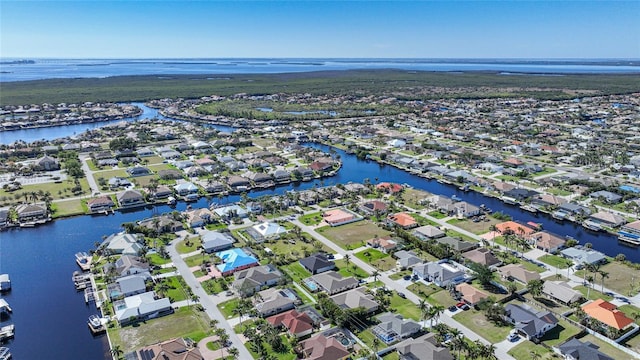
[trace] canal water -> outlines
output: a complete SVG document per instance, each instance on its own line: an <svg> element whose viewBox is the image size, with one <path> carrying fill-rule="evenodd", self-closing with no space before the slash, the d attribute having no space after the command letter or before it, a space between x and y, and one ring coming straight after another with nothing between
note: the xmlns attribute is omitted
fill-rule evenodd
<svg viewBox="0 0 640 360"><path fill-rule="evenodd" d="M11 323L16 324L16 338L8 344L16 359L95 359L108 358L108 348L105 337L92 338L86 323L89 314L97 313L95 307L85 305L83 295L75 291L70 276L77 268L73 257L76 252L89 250L105 235L120 231L122 223L134 221L173 210L166 205L154 208L105 216L84 216L56 221L36 228L11 230L0 233L0 273L10 273L14 290L3 296L15 310L10 317L2 320L1 326ZM524 222L532 221L541 223L544 229L560 235L570 235L584 243L591 242L594 248L612 256L622 252L631 261L640 262L640 255L636 249L622 246L613 235L591 233L570 222L559 223L546 215L535 215L474 192L462 192L455 187L409 174L394 167L381 165L373 161L359 159L341 150L336 149L343 163L342 169L334 177L253 192L250 197L282 194L290 190L303 190L318 186L352 182L362 182L366 179L409 184L415 188L447 196L455 195L468 202L477 205L484 204L494 210L508 213L516 220ZM239 196L235 195L224 199L200 199L193 207L206 207L213 201L231 202L239 200ZM330 147L319 144L306 145L329 152ZM146 117L153 117L153 109L143 107ZM70 130L65 126L66 132L58 128L60 136L68 136ZM185 204L179 203L177 209L184 210Z"/></svg>

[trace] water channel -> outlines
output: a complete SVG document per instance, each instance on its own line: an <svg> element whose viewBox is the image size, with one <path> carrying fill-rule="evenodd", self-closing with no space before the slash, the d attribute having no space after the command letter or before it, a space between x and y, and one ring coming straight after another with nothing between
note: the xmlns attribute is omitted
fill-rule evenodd
<svg viewBox="0 0 640 360"><path fill-rule="evenodd" d="M15 310L10 317L2 319L1 326L11 323L16 325L16 338L8 344L16 359L95 359L108 358L108 348L105 337L93 338L88 331L86 323L87 317L97 311L93 305L85 305L82 293L76 293L71 280L71 273L77 269L74 259L75 252L88 250L105 235L120 231L122 223L134 221L172 210L167 206L159 206L154 210L148 209L105 216L84 216L59 220L36 228L11 230L0 233L0 273L10 273L14 289L4 297ZM353 182L362 182L366 179L402 183L436 194L448 196L455 195L468 202L477 205L484 204L494 210L510 214L515 220L523 222L533 221L542 224L544 229L563 236L570 235L584 243L591 242L594 248L611 256L622 253L631 261L640 262L640 255L636 249L621 245L614 235L588 232L578 225L568 222L558 222L545 214L535 215L475 192L463 192L454 187L418 177L391 166L385 166L369 160L361 160L341 150L336 149L344 164L340 172L331 178L252 192L249 197L282 194L292 189L303 190L317 186ZM47 133L62 137L87 129L86 123L81 130L75 126L47 129ZM124 120L129 121L158 115L155 110L142 106L144 113L140 118ZM203 197L193 207L207 207L212 200ZM329 146L318 144L307 144L307 146L329 151ZM223 199L214 201L231 202L239 200L238 195ZM184 210L185 204L179 203L177 209ZM215 126L227 132L232 128ZM20 130L26 135L33 130Z"/></svg>

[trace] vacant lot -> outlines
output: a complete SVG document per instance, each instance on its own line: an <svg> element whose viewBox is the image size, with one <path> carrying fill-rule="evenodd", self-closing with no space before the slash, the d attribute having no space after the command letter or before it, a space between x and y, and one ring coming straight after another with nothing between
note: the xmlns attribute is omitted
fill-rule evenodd
<svg viewBox="0 0 640 360"><path fill-rule="evenodd" d="M491 225L493 225L502 222L492 217L488 216L483 221L474 222L469 219L465 219L461 221L456 219L454 220L449 220L448 223L478 235L486 233L490 231L489 229Z"/></svg>
<svg viewBox="0 0 640 360"><path fill-rule="evenodd" d="M299 218L300 222L301 222L306 225L311 226L319 224L322 220L322 213L320 212L315 212L308 214L304 215Z"/></svg>
<svg viewBox="0 0 640 360"><path fill-rule="evenodd" d="M188 307L178 309L174 314L159 318L150 320L135 326L129 326L122 328L109 329L110 338L113 345L120 345L121 349L126 353L137 349L143 346L155 343L177 337L188 337L198 341L206 336L209 320L206 313Z"/></svg>
<svg viewBox="0 0 640 360"><path fill-rule="evenodd" d="M497 326L487 320L483 312L470 309L471 310L463 311L459 310L457 314L453 317L458 321L476 333L492 343L496 343L504 341L512 328L509 326Z"/></svg>
<svg viewBox="0 0 640 360"><path fill-rule="evenodd" d="M608 272L608 277L604 279L605 287L625 296L633 296L638 293L638 290L640 286L640 271L632 268L620 262L613 261L600 267L600 271ZM601 275L597 273L593 274L589 272L586 276L593 275L595 279L595 288L600 289L602 281ZM585 270L581 270L574 273L578 276L583 277Z"/></svg>
<svg viewBox="0 0 640 360"><path fill-rule="evenodd" d="M524 340L519 344L514 347L507 353L512 356L516 359L530 359L534 358L532 354L534 352L541 356L537 359L543 360L547 360L554 359L553 352L545 347L534 344L533 342Z"/></svg>
<svg viewBox="0 0 640 360"><path fill-rule="evenodd" d="M401 197L405 204L410 207L416 209L423 209L425 206L419 203L420 201L425 199L432 194L424 191L413 189L405 189L402 193Z"/></svg>
<svg viewBox="0 0 640 360"><path fill-rule="evenodd" d="M330 227L328 226L317 229L317 231L343 248L348 250L364 245L365 241L376 236L381 237L389 235L389 232L368 221L365 220L336 227Z"/></svg>

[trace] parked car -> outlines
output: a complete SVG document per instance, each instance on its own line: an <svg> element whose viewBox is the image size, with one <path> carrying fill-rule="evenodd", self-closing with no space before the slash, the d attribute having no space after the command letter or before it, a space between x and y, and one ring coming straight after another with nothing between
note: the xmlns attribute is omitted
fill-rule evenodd
<svg viewBox="0 0 640 360"><path fill-rule="evenodd" d="M465 311L470 309L469 305L464 302L459 302L455 305L459 308Z"/></svg>
<svg viewBox="0 0 640 360"><path fill-rule="evenodd" d="M511 342L517 342L519 339L520 338L518 334L514 333L510 333L507 339Z"/></svg>
<svg viewBox="0 0 640 360"><path fill-rule="evenodd" d="M411 275L406 275L402 278L407 281L411 280Z"/></svg>
<svg viewBox="0 0 640 360"><path fill-rule="evenodd" d="M406 298L406 295L405 294L401 292L397 292L398 296L404 299Z"/></svg>
<svg viewBox="0 0 640 360"><path fill-rule="evenodd" d="M456 312L458 309L458 307L454 305L455 306L451 306L447 309L451 312Z"/></svg>

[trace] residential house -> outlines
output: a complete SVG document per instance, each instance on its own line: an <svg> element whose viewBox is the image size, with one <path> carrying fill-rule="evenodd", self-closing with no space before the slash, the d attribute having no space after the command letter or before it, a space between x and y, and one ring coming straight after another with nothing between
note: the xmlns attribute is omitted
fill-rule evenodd
<svg viewBox="0 0 640 360"><path fill-rule="evenodd" d="M387 344L407 338L421 331L422 326L414 320L408 319L404 319L401 314L385 313L376 317L381 322L373 327L371 331L383 341Z"/></svg>
<svg viewBox="0 0 640 360"><path fill-rule="evenodd" d="M15 211L16 211L19 222L23 222L37 220L46 219L48 215L47 207L45 205L37 204L20 204L15 207Z"/></svg>
<svg viewBox="0 0 640 360"><path fill-rule="evenodd" d="M493 254L490 249L484 248L479 248L461 254L466 259L471 262L490 267L494 267L499 266L502 262L497 258Z"/></svg>
<svg viewBox="0 0 640 360"><path fill-rule="evenodd" d="M386 236L382 237L377 237L367 240L367 245L380 250L384 253L388 253L397 247L397 243L394 239L393 241L391 236Z"/></svg>
<svg viewBox="0 0 640 360"><path fill-rule="evenodd" d="M258 265L258 260L252 256L242 249L238 248L234 248L222 251L216 253L216 256L222 260L223 264L217 264L216 266L220 273L224 276L230 275L237 271L243 270Z"/></svg>
<svg viewBox="0 0 640 360"><path fill-rule="evenodd" d="M151 279L150 271L150 267L148 263L144 263L140 261L138 257L131 255L123 255L117 260L113 263L107 263L104 267L104 271L105 273L109 271L111 267L115 268L116 274L120 277L137 274L142 276L146 279Z"/></svg>
<svg viewBox="0 0 640 360"><path fill-rule="evenodd" d="M126 171L130 176L135 177L151 175L152 173L148 168L141 166L133 166L135 167L128 168Z"/></svg>
<svg viewBox="0 0 640 360"><path fill-rule="evenodd" d="M432 225L422 226L417 228L412 231L418 237L423 240L427 240L439 238L446 236L445 232L436 227Z"/></svg>
<svg viewBox="0 0 640 360"><path fill-rule="evenodd" d="M254 299L254 307L260 315L260 316L265 317L281 313L293 309L297 303L300 303L300 301L292 290L288 289L283 289L272 288L261 291L258 296Z"/></svg>
<svg viewBox="0 0 640 360"><path fill-rule="evenodd" d="M609 192L610 191L600 190L602 191L597 191L590 194L589 197L593 198L594 199L598 199L610 204L615 204L619 203L622 199L622 196L615 193Z"/></svg>
<svg viewBox="0 0 640 360"><path fill-rule="evenodd" d="M229 249L232 247L235 240L230 234L214 231L208 231L201 235L201 239L203 248L206 253L212 253L221 251Z"/></svg>
<svg viewBox="0 0 640 360"><path fill-rule="evenodd" d="M401 360L454 360L453 356L450 352L448 348L441 345L436 338L435 333L429 333L414 339L407 339L397 344L395 348L398 353Z"/></svg>
<svg viewBox="0 0 640 360"><path fill-rule="evenodd" d="M273 179L274 179L276 183L287 183L291 181L291 175L287 170L281 169L277 169L272 173Z"/></svg>
<svg viewBox="0 0 640 360"><path fill-rule="evenodd" d="M415 252L402 250L394 253L393 256L397 259L396 264L397 267L402 270L405 269L411 269L416 265L420 264L424 261L414 253Z"/></svg>
<svg viewBox="0 0 640 360"><path fill-rule="evenodd" d="M488 298L489 296L488 294L476 288L469 284L465 283L461 283L456 285L455 289L461 296L463 301L471 306L473 306L477 304L484 299Z"/></svg>
<svg viewBox="0 0 640 360"><path fill-rule="evenodd" d="M187 196L191 194L198 194L199 190L198 186L190 182L185 181L177 184L173 187L177 195L183 196Z"/></svg>
<svg viewBox="0 0 640 360"><path fill-rule="evenodd" d="M139 350L125 355L125 360L205 360L198 348L191 341L187 341L181 338L176 338L145 347Z"/></svg>
<svg viewBox="0 0 640 360"><path fill-rule="evenodd" d="M234 205L229 205L225 206L217 207L213 209L214 214L219 218L225 220L229 220L234 218L238 218L242 219L248 217L248 211L237 204L232 204Z"/></svg>
<svg viewBox="0 0 640 360"><path fill-rule="evenodd" d="M454 204L455 212L456 216L460 218L467 218L479 215L482 211L481 210L478 206L473 205L463 201Z"/></svg>
<svg viewBox="0 0 640 360"><path fill-rule="evenodd" d="M417 222L410 214L403 212L395 214L389 215L386 220L386 223L392 226L396 226L406 230L406 229L410 229L418 226Z"/></svg>
<svg viewBox="0 0 640 360"><path fill-rule="evenodd" d="M232 192L241 192L249 190L249 189L251 185L250 181L246 178L240 176L234 175L232 175L228 177L227 182Z"/></svg>
<svg viewBox="0 0 640 360"><path fill-rule="evenodd" d="M162 185L158 185L155 189L153 193L151 194L154 199L163 199L167 198L172 195L173 195L173 191L168 186Z"/></svg>
<svg viewBox="0 0 640 360"><path fill-rule="evenodd" d="M158 170L158 175L160 179L167 180L174 180L181 179L183 178L183 174L179 171L174 169L166 169L162 170Z"/></svg>
<svg viewBox="0 0 640 360"><path fill-rule="evenodd" d="M595 345L590 342L582 342L575 338L571 338L570 340L558 346L560 353L564 356L565 360L613 360L615 359L599 351L599 346Z"/></svg>
<svg viewBox="0 0 640 360"><path fill-rule="evenodd" d="M146 282L145 284L146 277L143 275L134 274L118 278L115 282L107 286L107 293L111 299L116 299L124 297L128 297L146 292Z"/></svg>
<svg viewBox="0 0 640 360"><path fill-rule="evenodd" d="M186 211L187 222L191 228L201 227L212 222L214 216L213 212L206 208L201 208L197 209L191 210Z"/></svg>
<svg viewBox="0 0 640 360"><path fill-rule="evenodd" d="M125 188L132 186L131 182L125 178L115 177L111 177L108 181L109 188L113 190L120 188L120 187Z"/></svg>
<svg viewBox="0 0 640 360"><path fill-rule="evenodd" d="M589 216L589 219L595 222L608 227L619 227L627 222L625 218L619 215L606 211L599 211Z"/></svg>
<svg viewBox="0 0 640 360"><path fill-rule="evenodd" d="M314 176L314 173L312 169L304 167L298 167L293 170L294 177L295 176L303 181L307 181L311 180Z"/></svg>
<svg viewBox="0 0 640 360"><path fill-rule="evenodd" d="M544 231L540 231L530 235L529 239L529 243L536 246L537 248L545 251L549 253L555 253L562 249L565 245L566 241L565 239L557 235Z"/></svg>
<svg viewBox="0 0 640 360"><path fill-rule="evenodd" d="M155 152L149 148L141 148L136 151L136 154L141 157L147 157L154 156L155 154Z"/></svg>
<svg viewBox="0 0 640 360"><path fill-rule="evenodd" d="M524 237L528 237L537 231L524 225L514 221L507 221L505 222L499 223L495 225L497 231L502 234L505 235L509 233Z"/></svg>
<svg viewBox="0 0 640 360"><path fill-rule="evenodd" d="M115 206L116 206L110 196L101 196L87 201L87 207L89 208L89 212L93 214L101 212L109 211Z"/></svg>
<svg viewBox="0 0 640 360"><path fill-rule="evenodd" d="M283 234L287 233L287 229L275 222L264 221L266 222L259 223L251 227L246 229L246 231L253 239L255 241L259 243L269 240L277 239Z"/></svg>
<svg viewBox="0 0 640 360"><path fill-rule="evenodd" d="M371 200L373 201L368 201L359 206L360 210L366 214L370 215L383 214L387 212L388 206L387 204L381 201L377 200Z"/></svg>
<svg viewBox="0 0 640 360"><path fill-rule="evenodd" d="M618 310L616 305L602 299L597 299L597 300L589 302L581 307L584 312L590 317L618 330L622 330L633 324L634 320L626 316L622 311Z"/></svg>
<svg viewBox="0 0 640 360"><path fill-rule="evenodd" d="M305 283L309 288L309 281L310 281L317 285L316 289L310 288L310 290L315 291L315 290L324 291L330 295L336 294L347 290L356 288L359 284L358 280L353 277L344 278L342 275L335 271L329 271L311 276Z"/></svg>
<svg viewBox="0 0 640 360"><path fill-rule="evenodd" d="M306 312L299 312L294 309L277 315L272 316L266 319L269 323L276 327L284 327L290 335L299 338L309 335L313 332L314 322Z"/></svg>
<svg viewBox="0 0 640 360"><path fill-rule="evenodd" d="M323 253L317 253L307 257L300 260L299 259L299 263L313 275L321 273L335 269L335 264L327 258L327 255Z"/></svg>
<svg viewBox="0 0 640 360"><path fill-rule="evenodd" d="M343 209L332 209L334 210L329 210L323 213L323 221L333 227L342 225L358 221L363 219L354 213Z"/></svg>
<svg viewBox="0 0 640 360"><path fill-rule="evenodd" d="M237 293L243 296L250 296L259 291L265 287L273 286L283 279L282 273L272 264L268 264L266 265L254 267L240 271L238 271L234 274L235 280L232 285L232 286Z"/></svg>
<svg viewBox="0 0 640 360"><path fill-rule="evenodd" d="M164 214L151 218L145 219L138 222L138 225L156 231L160 233L173 233L184 229L183 224L180 220L176 220L172 214Z"/></svg>
<svg viewBox="0 0 640 360"><path fill-rule="evenodd" d="M167 315L173 313L173 309L168 298L164 298L156 299L153 291L147 292L127 297L122 300L117 301L113 303L114 308L115 318L121 327L139 321L143 321L161 316Z"/></svg>
<svg viewBox="0 0 640 360"><path fill-rule="evenodd" d="M581 300L584 296L578 291L573 289L567 282L561 281L552 281L548 280L544 282L543 287L542 293L547 296L560 302L567 305L570 305Z"/></svg>
<svg viewBox="0 0 640 360"><path fill-rule="evenodd" d="M548 331L556 327L558 320L553 314L548 311L538 311L525 304L520 305L510 303L505 306L506 315L504 319L515 325L515 329L529 340L542 337Z"/></svg>
<svg viewBox="0 0 640 360"><path fill-rule="evenodd" d="M456 203L451 198L440 195L434 195L427 198L427 200L431 208L435 209L443 213L448 214L453 212L456 210L454 204Z"/></svg>
<svg viewBox="0 0 640 360"><path fill-rule="evenodd" d="M375 186L377 190L385 193L394 194L401 192L404 189L402 185L396 183L382 182Z"/></svg>
<svg viewBox="0 0 640 360"><path fill-rule="evenodd" d="M116 197L119 205L122 208L136 207L141 206L146 204L144 197L140 191L134 190L125 190L125 191L117 193Z"/></svg>
<svg viewBox="0 0 640 360"><path fill-rule="evenodd" d="M575 216L587 216L591 214L592 212L590 208L577 204L570 202L566 202L568 203L564 203L559 206L559 210L561 210L567 213L572 214Z"/></svg>
<svg viewBox="0 0 640 360"><path fill-rule="evenodd" d="M346 291L330 297L331 300L342 309L351 309L362 308L369 314L377 311L379 304L374 300L374 296L363 287L359 287L351 290Z"/></svg>
<svg viewBox="0 0 640 360"><path fill-rule="evenodd" d="M462 240L458 238L454 238L449 236L441 237L435 239L435 241L441 244L449 246L453 250L460 253L468 251L474 249L478 247L478 243L469 242Z"/></svg>
<svg viewBox="0 0 640 360"><path fill-rule="evenodd" d="M529 281L534 280L538 280L541 278L538 272L528 270L520 264L509 264L498 268L498 271L502 278L509 280L514 279L524 284L528 284Z"/></svg>
<svg viewBox="0 0 640 360"><path fill-rule="evenodd" d="M300 352L301 358L308 360L341 360L346 359L350 356L350 352L334 337L328 337L323 334L319 334L300 342Z"/></svg>
<svg viewBox="0 0 640 360"><path fill-rule="evenodd" d="M60 170L60 165L59 161L54 158L47 155L44 155L44 156L36 160L35 165L37 169L44 171L53 171Z"/></svg>
<svg viewBox="0 0 640 360"><path fill-rule="evenodd" d="M112 234L105 239L99 247L104 248L114 254L131 255L138 255L143 248L144 240L143 236L140 234L130 234L122 232L120 233Z"/></svg>
<svg viewBox="0 0 640 360"><path fill-rule="evenodd" d="M620 228L618 234L620 238L625 238L633 242L640 242L640 219L632 222L628 223Z"/></svg>
<svg viewBox="0 0 640 360"><path fill-rule="evenodd" d="M428 282L432 282L438 286L445 288L451 283L456 284L465 281L466 277L464 272L456 266L445 261L441 261L439 262L432 262L416 265L413 268L413 274Z"/></svg>
<svg viewBox="0 0 640 360"><path fill-rule="evenodd" d="M607 260L604 254L595 250L578 245L576 246L561 250L561 255L573 261L577 264L597 264L606 263Z"/></svg>
<svg viewBox="0 0 640 360"><path fill-rule="evenodd" d="M561 197L555 195L543 193L539 195L532 199L532 204L554 208L556 208L563 204L567 202L567 200Z"/></svg>

